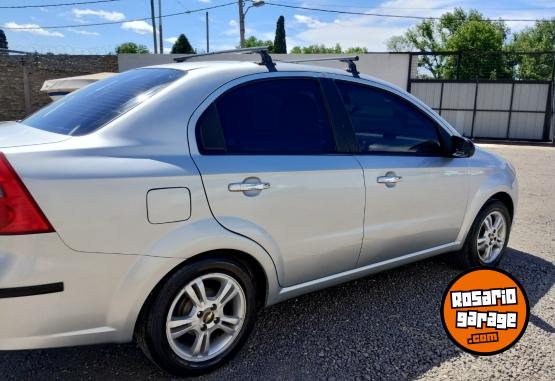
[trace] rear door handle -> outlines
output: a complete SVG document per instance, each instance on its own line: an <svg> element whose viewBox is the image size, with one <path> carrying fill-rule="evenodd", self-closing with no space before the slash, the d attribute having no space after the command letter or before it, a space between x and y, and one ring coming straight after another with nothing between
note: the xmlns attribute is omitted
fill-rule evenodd
<svg viewBox="0 0 555 381"><path fill-rule="evenodd" d="M402 177L401 176L397 176L395 172L391 171L389 171L383 176L381 176L377 177L377 183L385 184L387 188L391 188L395 186L398 182L402 181Z"/></svg>
<svg viewBox="0 0 555 381"><path fill-rule="evenodd" d="M266 182L262 182L260 183L230 183L228 186L228 190L231 192L238 192L259 191L271 188L270 187L270 183Z"/></svg>
<svg viewBox="0 0 555 381"><path fill-rule="evenodd" d="M390 184L395 184L403 180L401 176L381 176L377 178L377 182L379 183Z"/></svg>

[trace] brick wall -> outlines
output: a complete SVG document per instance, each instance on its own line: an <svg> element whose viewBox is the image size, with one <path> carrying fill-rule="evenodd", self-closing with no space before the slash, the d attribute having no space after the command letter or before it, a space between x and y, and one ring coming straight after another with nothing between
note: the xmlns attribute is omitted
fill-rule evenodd
<svg viewBox="0 0 555 381"><path fill-rule="evenodd" d="M0 121L21 119L26 116L23 77L23 62L27 66L29 74L31 101L31 110L34 111L51 102L50 98L46 94L39 92L44 80L104 72L118 72L117 56L113 55L96 56L92 55L30 55L24 56L8 55L0 55Z"/></svg>

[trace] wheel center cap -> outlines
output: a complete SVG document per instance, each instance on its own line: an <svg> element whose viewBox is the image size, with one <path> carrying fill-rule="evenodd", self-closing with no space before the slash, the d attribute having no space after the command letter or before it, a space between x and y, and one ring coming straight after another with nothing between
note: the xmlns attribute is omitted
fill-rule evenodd
<svg viewBox="0 0 555 381"><path fill-rule="evenodd" d="M210 311L209 311L204 314L203 319L202 319L205 324L208 324L214 321L215 317L215 316L214 312Z"/></svg>

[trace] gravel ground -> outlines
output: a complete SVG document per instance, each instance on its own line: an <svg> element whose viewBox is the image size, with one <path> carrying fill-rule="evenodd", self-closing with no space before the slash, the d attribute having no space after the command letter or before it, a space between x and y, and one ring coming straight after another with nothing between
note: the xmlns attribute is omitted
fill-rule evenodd
<svg viewBox="0 0 555 381"><path fill-rule="evenodd" d="M555 221L554 176L555 148L495 145L488 148L508 158L516 167L519 175L521 196L508 254L501 266L520 279L528 294L531 306L530 325L519 343L503 354L489 357L477 357L464 353L448 340L441 325L439 311L443 291L458 271L441 258L427 260L288 301L261 311L256 329L244 348L227 366L199 379L263 379L267 380L312 379L435 379L439 378L466 379L555 379ZM61 379L110 379L125 380L170 379L167 375L151 365L134 345L129 344L0 353L0 379L34 380Z"/></svg>

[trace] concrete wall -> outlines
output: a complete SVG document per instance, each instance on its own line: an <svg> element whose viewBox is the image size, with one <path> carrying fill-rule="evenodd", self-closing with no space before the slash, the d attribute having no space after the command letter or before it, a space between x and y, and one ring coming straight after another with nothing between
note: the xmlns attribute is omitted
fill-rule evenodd
<svg viewBox="0 0 555 381"><path fill-rule="evenodd" d="M392 83L405 90L407 85L409 58L409 54L385 53L369 53L359 55L360 59L357 63L357 67L361 73L374 76ZM164 55L142 54L119 54L118 59L119 70L124 71L139 67L168 63L172 63L175 57L179 57L184 55ZM233 60L250 61L257 58L247 54L221 54L223 55L208 56L196 59L199 60L215 61L222 60ZM275 61L292 61L300 59L327 58L335 56L330 54L319 55L271 54ZM318 66L330 67L342 69L346 67L346 64L338 61L324 61L322 62L314 62L310 64Z"/></svg>
<svg viewBox="0 0 555 381"><path fill-rule="evenodd" d="M27 115L25 104L24 81L24 64L28 72L30 107L32 112L51 102L48 96L39 91L45 80L102 72L117 72L117 57L113 55L102 56L86 55L30 55L26 56L0 55L0 121L21 119Z"/></svg>

